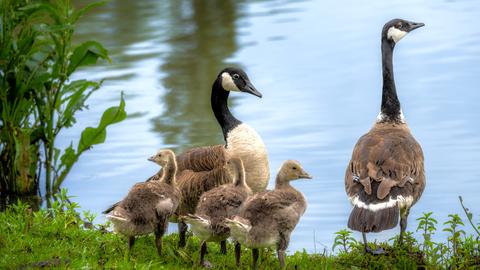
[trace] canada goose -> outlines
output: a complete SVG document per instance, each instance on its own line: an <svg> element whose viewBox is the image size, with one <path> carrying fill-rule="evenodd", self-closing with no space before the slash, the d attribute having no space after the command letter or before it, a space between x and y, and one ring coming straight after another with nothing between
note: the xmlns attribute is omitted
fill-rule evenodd
<svg viewBox="0 0 480 270"><path fill-rule="evenodd" d="M161 177L157 174L154 181L141 182L134 185L124 199L116 204L106 217L113 223L114 231L125 235L129 237L129 248L131 249L135 240L135 236L154 232L156 237L156 245L159 256L162 254L162 237L167 229L169 219L175 212L180 200L180 192L176 185L176 176L177 167L174 153L170 150L162 150L148 159L163 167L163 172Z"/></svg>
<svg viewBox="0 0 480 270"><path fill-rule="evenodd" d="M256 269L258 256L258 249L276 245L279 262L282 269L285 265L285 252L290 240L290 235L293 230L306 209L307 203L302 193L290 185L290 181L303 178L311 179L311 177L302 167L299 162L293 160L289 160L284 162L276 178L276 183L274 191L266 191L256 194L248 199L241 208L240 213L232 219L226 219L228 228L230 228L232 237L241 244L252 249L253 263L253 268Z"/></svg>
<svg viewBox="0 0 480 270"><path fill-rule="evenodd" d="M384 253L380 248L373 252L368 246L365 233L382 231L397 226L400 214L400 235L399 242L402 243L407 224L407 220L410 208L418 201L425 187L424 159L421 147L411 134L402 112L396 91L393 73L392 54L395 46L407 33L425 25L421 23L415 23L400 19L395 19L386 23L382 31L381 45L382 50L383 88L381 110L374 125L369 132L359 139L353 151L351 160L346 170L345 181L346 193L354 207L349 218L348 227L354 230L362 232L366 252L377 254Z"/></svg>
<svg viewBox="0 0 480 270"><path fill-rule="evenodd" d="M230 235L230 230L225 223L225 218L231 218L238 213L241 205L252 193L251 189L246 184L244 168L242 161L238 158L233 158L228 161L229 169L233 176L234 182L229 184L225 184L203 193L196 208L195 215L190 214L183 218L186 223L190 224L192 230L202 241L200 255L200 266L211 267L210 263L205 261L204 258L207 248L207 242L221 242L221 252L226 255L226 240ZM240 244L236 242L235 247L236 258L238 266L239 260Z"/></svg>
<svg viewBox="0 0 480 270"><path fill-rule="evenodd" d="M243 70L229 67L219 73L212 86L211 103L212 110L221 128L225 141L225 145L221 145L193 148L177 156L178 169L177 178L179 188L182 194L182 198L177 213L178 217L194 213L199 199L202 193L220 185L233 182L230 176L226 171L224 167L228 159L235 157L239 158L243 161L248 186L255 192L264 190L268 184L269 170L267 151L261 138L254 129L234 117L229 110L227 102L229 94L233 91L249 93L262 98L261 93L256 90ZM178 220L179 232L179 246L183 247L185 243L186 224L182 220Z"/></svg>

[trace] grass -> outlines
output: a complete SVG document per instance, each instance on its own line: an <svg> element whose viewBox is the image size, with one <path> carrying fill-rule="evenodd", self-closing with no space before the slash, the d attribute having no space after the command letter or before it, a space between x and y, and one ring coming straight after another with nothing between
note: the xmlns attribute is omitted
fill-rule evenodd
<svg viewBox="0 0 480 270"><path fill-rule="evenodd" d="M51 208L34 211L26 204L19 202L0 214L0 269L28 269L44 267L58 269L198 269L198 250L200 243L196 237L190 236L186 247L182 249L177 248L178 234L170 234L164 238L164 254L161 258L156 253L153 234L138 238L132 251L128 250L127 240L120 235L112 233L107 229L108 225L91 225L95 216L87 212L82 213L83 219L77 211L78 205L69 201L65 191L57 196ZM423 226L419 226L419 231L424 232L424 241L419 243L413 237L411 232L407 234L405 245L399 247L395 237L388 242L376 243L387 251L386 255L375 256L363 253L363 244L351 237L351 231L343 230L336 233L334 249L337 253L311 254L299 251L287 257L287 269L447 269L478 269L480 265L479 238L472 235L466 236L460 226L461 221L458 216L452 215L450 222L446 221L446 229L453 231L446 243L431 243L430 236L436 230L431 213L426 213L423 218ZM228 255L222 255L218 244L209 244L209 252L205 258L214 264L214 269L236 269L232 244L228 244ZM258 269L278 269L279 267L274 250L263 250ZM250 269L251 261L251 252L244 248L240 269Z"/></svg>

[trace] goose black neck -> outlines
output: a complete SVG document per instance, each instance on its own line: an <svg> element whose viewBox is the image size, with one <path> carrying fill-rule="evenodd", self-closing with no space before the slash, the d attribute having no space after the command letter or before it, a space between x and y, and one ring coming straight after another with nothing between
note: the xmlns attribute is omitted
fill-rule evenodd
<svg viewBox="0 0 480 270"><path fill-rule="evenodd" d="M396 90L393 71L393 52L395 43L384 38L382 41L382 63L383 85L382 99L381 110L382 115L386 117L385 120L395 122L400 121L401 109L399 100L397 95Z"/></svg>
<svg viewBox="0 0 480 270"><path fill-rule="evenodd" d="M212 86L211 103L212 109L217 120L222 129L225 141L227 141L227 134L237 126L241 124L242 122L235 118L231 113L228 107L228 101L229 91L224 90L221 84L220 80L216 80Z"/></svg>

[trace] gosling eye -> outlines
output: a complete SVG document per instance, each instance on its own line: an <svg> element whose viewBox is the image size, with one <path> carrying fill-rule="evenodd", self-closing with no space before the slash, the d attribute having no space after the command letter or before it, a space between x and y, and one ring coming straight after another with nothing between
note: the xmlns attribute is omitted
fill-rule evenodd
<svg viewBox="0 0 480 270"><path fill-rule="evenodd" d="M239 79L240 78L239 74L233 74L233 78L235 79Z"/></svg>
<svg viewBox="0 0 480 270"><path fill-rule="evenodd" d="M297 170L297 167L292 167L293 170Z"/></svg>

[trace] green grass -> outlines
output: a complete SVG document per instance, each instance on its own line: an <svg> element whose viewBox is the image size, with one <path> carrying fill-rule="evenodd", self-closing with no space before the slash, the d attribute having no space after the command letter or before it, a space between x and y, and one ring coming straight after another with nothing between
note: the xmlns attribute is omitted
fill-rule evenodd
<svg viewBox="0 0 480 270"><path fill-rule="evenodd" d="M20 203L11 206L4 212L0 213L0 269L29 269L43 266L48 268L63 269L198 269L198 257L199 239L190 235L187 245L184 249L177 248L178 234L170 234L164 238L164 256L158 257L155 247L153 234L138 238L130 254L127 241L123 236L109 232L104 225L91 226L94 216L87 212L83 212L83 220L76 211L78 204L69 202L65 192L57 197L51 208L32 211L28 205ZM364 253L362 244L354 239L349 230L342 230L336 233L335 242L336 253L310 254L304 251L287 256L287 269L415 269L419 268L434 269L478 269L480 265L479 239L457 232L462 231L460 227L452 228L458 234L450 236L446 243L432 243L428 235L427 241L419 243L412 237L412 233L407 234L405 245L398 246L394 237L390 242L376 243L387 251L386 255L375 256ZM232 244L228 244L228 255L222 255L218 244L209 244L209 252L205 258L214 265L214 269L236 269ZM259 269L278 269L279 267L274 250L264 250L261 254ZM240 269L250 269L251 261L251 250L243 249ZM434 233L431 214L426 214L423 218L429 226L422 226L427 232ZM452 222L445 224L451 229ZM457 215L455 221L458 226L459 219ZM451 247L455 244L455 252Z"/></svg>

